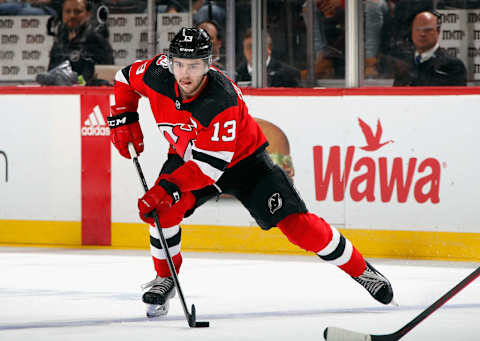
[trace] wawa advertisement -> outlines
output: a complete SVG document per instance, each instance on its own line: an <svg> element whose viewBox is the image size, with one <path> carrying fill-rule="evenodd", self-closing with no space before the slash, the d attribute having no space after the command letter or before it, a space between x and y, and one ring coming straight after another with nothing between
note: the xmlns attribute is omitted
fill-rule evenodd
<svg viewBox="0 0 480 341"><path fill-rule="evenodd" d="M480 221L478 206L480 199L480 188L477 131L480 121L480 116L472 109L478 106L478 96L373 96L289 97L276 97L245 96L252 115L269 121L279 127L288 140L294 183L311 211L323 217L334 225L347 228L472 232L477 232Z"/></svg>

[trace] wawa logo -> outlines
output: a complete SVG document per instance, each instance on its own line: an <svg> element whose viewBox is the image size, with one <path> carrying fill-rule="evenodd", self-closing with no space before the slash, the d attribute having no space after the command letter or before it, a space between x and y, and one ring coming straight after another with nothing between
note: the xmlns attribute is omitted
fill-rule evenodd
<svg viewBox="0 0 480 341"><path fill-rule="evenodd" d="M365 156L355 159L356 146L348 146L343 164L341 160L341 146L331 146L326 156L327 164L324 163L324 148L320 146L313 146L316 199L320 201L326 200L329 189L332 189L334 201L343 201L347 192L353 201L358 202L365 200L370 203L376 200L376 193L379 193L381 202L391 202L393 194L396 193L396 200L400 203L405 203L412 192L416 202L424 203L429 200L435 204L440 202L439 194L441 170L440 162L434 158L428 158L421 160L415 157L407 159L400 157L395 157L391 160L386 157L375 157ZM375 134L368 124L359 118L358 122L367 144L357 149L367 152L374 152L389 145L393 140L382 141L382 125L378 119Z"/></svg>
<svg viewBox="0 0 480 341"><path fill-rule="evenodd" d="M81 129L82 136L110 136L110 130L106 124L102 112L97 104L93 109L93 110L85 121Z"/></svg>

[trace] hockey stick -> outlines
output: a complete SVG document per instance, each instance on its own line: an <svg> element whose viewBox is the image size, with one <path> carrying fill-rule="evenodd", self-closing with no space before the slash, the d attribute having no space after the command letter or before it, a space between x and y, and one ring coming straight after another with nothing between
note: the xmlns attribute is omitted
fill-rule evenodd
<svg viewBox="0 0 480 341"><path fill-rule="evenodd" d="M360 333L340 328L332 327L327 327L324 332L324 338L328 341L397 341L414 328L426 318L438 309L464 288L480 276L480 267L479 267L449 291L404 326L397 331L391 334L379 335L373 335Z"/></svg>
<svg viewBox="0 0 480 341"><path fill-rule="evenodd" d="M156 210L153 210L152 214L159 234L161 243L163 248L170 272L172 276L174 283L179 295L182 305L185 316L188 322L189 327L195 328L202 327L209 327L209 321L196 321L196 310L194 304L192 304L191 313L188 310L186 303L171 256L168 247L167 243L163 234ZM128 148L131 156L133 160L142 185L146 193L148 191L148 187L139 162L138 160L138 156L132 143L129 143Z"/></svg>

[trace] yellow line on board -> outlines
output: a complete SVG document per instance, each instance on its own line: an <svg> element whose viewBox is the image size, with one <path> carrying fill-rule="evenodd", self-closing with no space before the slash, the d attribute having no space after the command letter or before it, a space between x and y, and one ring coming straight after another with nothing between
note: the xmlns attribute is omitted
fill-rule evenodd
<svg viewBox="0 0 480 341"><path fill-rule="evenodd" d="M360 252L366 257L401 258L421 259L444 260L473 261L480 261L480 233L441 232L417 231L367 230L346 229L341 229L342 234L351 240Z"/></svg>
<svg viewBox="0 0 480 341"><path fill-rule="evenodd" d="M4 220L0 220L0 243L5 244L34 244L76 246L81 245L81 222L61 221Z"/></svg>
<svg viewBox="0 0 480 341"><path fill-rule="evenodd" d="M480 261L480 233L409 231L341 229L339 230L348 238L365 257L402 258L443 260ZM0 244L14 246L37 246L99 248L126 249L149 249L149 234L147 225L138 223L112 223L112 241L111 246L81 246L81 222L73 222L0 220ZM274 228L266 232L257 227L213 226L206 225L182 225L182 250L200 252L224 252L311 255L292 244L286 238L278 229Z"/></svg>

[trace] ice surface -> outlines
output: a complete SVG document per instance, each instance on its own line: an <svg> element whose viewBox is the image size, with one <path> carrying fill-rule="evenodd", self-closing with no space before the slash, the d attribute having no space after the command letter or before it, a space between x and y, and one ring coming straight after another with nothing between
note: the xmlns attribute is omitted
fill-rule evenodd
<svg viewBox="0 0 480 341"><path fill-rule="evenodd" d="M16 341L57 340L155 340L194 341L267 340L284 341L323 340L323 329L328 326L336 326L360 332L381 334L394 332L404 325L475 269L478 264L450 262L402 261L370 259L373 265L391 280L399 307L381 305L372 299L364 289L335 267L322 262L318 257L185 253L183 266L179 277L188 306L195 303L198 321L210 321L210 328L190 329L186 323L178 296L171 301L170 313L166 318L146 319L141 296L140 285L154 278L152 262L147 251L81 249L0 248L0 340ZM402 340L480 340L480 279L471 284L440 309L405 336Z"/></svg>

